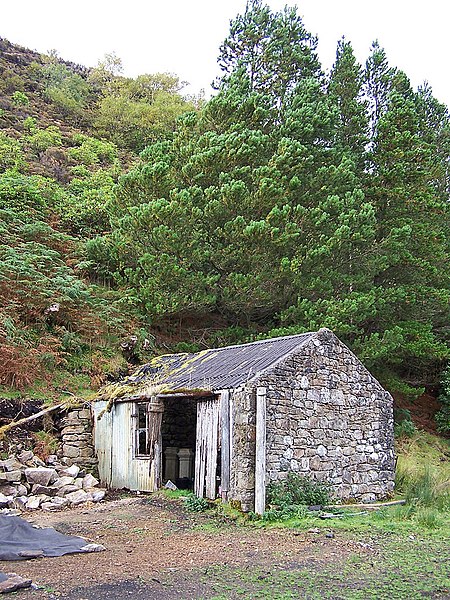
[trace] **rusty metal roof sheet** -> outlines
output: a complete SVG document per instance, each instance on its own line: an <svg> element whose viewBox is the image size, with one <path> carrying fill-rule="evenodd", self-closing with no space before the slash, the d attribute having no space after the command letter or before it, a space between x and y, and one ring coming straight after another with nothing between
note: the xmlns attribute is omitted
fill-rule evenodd
<svg viewBox="0 0 450 600"><path fill-rule="evenodd" d="M209 349L201 352L189 354L175 354L162 356L141 367L122 383L137 386L153 379L157 379L159 385L165 385L171 389L195 390L204 389L215 391L235 388L245 383L297 348L306 343L314 333L305 333L297 335L274 338L238 345L215 349Z"/></svg>

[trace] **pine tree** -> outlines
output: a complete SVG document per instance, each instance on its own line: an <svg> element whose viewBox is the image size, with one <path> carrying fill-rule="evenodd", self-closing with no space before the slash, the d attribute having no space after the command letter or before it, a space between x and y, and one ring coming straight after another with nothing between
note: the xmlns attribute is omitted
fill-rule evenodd
<svg viewBox="0 0 450 600"><path fill-rule="evenodd" d="M332 69L328 86L328 93L337 106L337 120L334 144L337 149L346 154L354 161L360 171L364 171L366 148L369 140L368 101L364 98L363 87L364 75L361 67L356 61L351 43L342 38L338 43L336 55L336 61Z"/></svg>
<svg viewBox="0 0 450 600"><path fill-rule="evenodd" d="M317 41L305 28L302 21L295 8L286 8L282 11L273 14L267 5L263 5L262 0L249 0L244 15L239 15L231 22L229 35L220 48L219 65L225 74L219 82L220 87L226 86L234 73L240 72L241 76L245 74L248 78L251 90L270 96L273 105L281 114L292 92L300 81L305 78L318 75L320 71L320 64L316 55Z"/></svg>

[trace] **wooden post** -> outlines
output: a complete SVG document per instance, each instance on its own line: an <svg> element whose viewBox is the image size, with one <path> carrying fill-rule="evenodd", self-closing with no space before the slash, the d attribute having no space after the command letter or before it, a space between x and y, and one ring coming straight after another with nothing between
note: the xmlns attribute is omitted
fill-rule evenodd
<svg viewBox="0 0 450 600"><path fill-rule="evenodd" d="M220 396L221 400L221 482L221 495L223 501L227 501L230 488L230 395L229 390L222 391Z"/></svg>
<svg viewBox="0 0 450 600"><path fill-rule="evenodd" d="M255 476L255 513L262 515L265 511L266 491L266 388L262 387L257 387L256 402L256 453Z"/></svg>
<svg viewBox="0 0 450 600"><path fill-rule="evenodd" d="M153 491L157 491L161 484L162 474L162 423L164 408L164 402L157 397L152 397L150 402L147 406L147 428L148 432L147 443L147 451L150 459L149 466L149 474Z"/></svg>
<svg viewBox="0 0 450 600"><path fill-rule="evenodd" d="M194 492L196 496L201 498L204 497L205 479L205 470L206 466L205 451L204 426L205 410L206 403L201 401L197 403L196 442L195 467L194 484Z"/></svg>

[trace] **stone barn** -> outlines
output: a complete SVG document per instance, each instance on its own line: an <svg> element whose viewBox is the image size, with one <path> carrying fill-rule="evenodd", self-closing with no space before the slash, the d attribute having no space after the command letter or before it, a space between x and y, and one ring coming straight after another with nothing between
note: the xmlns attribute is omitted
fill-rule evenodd
<svg viewBox="0 0 450 600"><path fill-rule="evenodd" d="M370 501L390 496L394 486L393 403L391 397L351 351L330 330L322 329L317 332L276 338L189 354L177 354L158 357L121 382L104 387L94 405L94 436L101 480L108 486L153 492L169 479L180 487L191 487L197 496L239 501L243 510L265 511L266 484L285 478L290 471L331 483L337 498Z"/></svg>

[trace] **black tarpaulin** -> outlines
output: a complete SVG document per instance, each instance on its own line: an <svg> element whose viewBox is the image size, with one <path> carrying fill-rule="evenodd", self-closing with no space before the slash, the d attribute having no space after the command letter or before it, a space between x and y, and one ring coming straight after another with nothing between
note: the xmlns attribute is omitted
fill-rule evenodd
<svg viewBox="0 0 450 600"><path fill-rule="evenodd" d="M89 544L86 540L80 537L66 535L58 532L52 528L36 528L32 524L17 516L12 516L0 515L0 560L5 561L9 561L22 560L41 556L50 557L62 556L62 555L89 551L92 548L84 549Z"/></svg>

